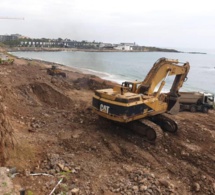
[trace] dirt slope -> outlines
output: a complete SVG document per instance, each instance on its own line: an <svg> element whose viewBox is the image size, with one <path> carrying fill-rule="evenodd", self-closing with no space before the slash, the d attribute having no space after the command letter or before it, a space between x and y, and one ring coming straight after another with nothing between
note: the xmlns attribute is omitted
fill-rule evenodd
<svg viewBox="0 0 215 195"><path fill-rule="evenodd" d="M41 62L16 59L15 64L0 67L1 104L5 109L5 114L14 130L15 149L8 149L8 159L1 165L10 168L15 167L18 174L12 179L16 192L21 189L25 189L30 194L49 194L62 177L63 181L56 187L55 194L104 194L108 195L115 194L144 194L148 195L161 194L215 194L215 112L213 111L208 114L183 112L173 117L178 121L179 129L176 135L165 133L163 139L153 144L147 143L144 138L139 136L132 132L109 121L101 119L93 113L90 106L94 88L107 88L111 83L101 80L95 76L85 75L74 71L64 70L67 74L67 78L53 77L46 74L45 67L50 66Z"/></svg>

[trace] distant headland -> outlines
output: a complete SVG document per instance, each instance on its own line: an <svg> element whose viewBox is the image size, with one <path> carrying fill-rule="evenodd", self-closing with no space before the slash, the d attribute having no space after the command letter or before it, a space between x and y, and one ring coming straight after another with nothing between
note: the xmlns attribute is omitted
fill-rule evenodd
<svg viewBox="0 0 215 195"><path fill-rule="evenodd" d="M26 37L18 34L15 34L11 35L0 35L0 46L5 47L8 51L12 52L17 51L75 51L98 52L169 52L180 53L201 54L205 54L207 53L197 52L185 52L174 49L161 48L152 46L141 46L135 43L117 43L119 44L111 43L107 43L92 41L92 42L84 40L82 41L71 40L66 38L67 39L57 38L59 39L54 39L44 38L38 39Z"/></svg>

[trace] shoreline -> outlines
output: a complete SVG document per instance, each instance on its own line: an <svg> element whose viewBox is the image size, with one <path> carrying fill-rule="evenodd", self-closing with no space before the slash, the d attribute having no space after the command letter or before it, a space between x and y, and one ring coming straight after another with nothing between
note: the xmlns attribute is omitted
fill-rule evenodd
<svg viewBox="0 0 215 195"><path fill-rule="evenodd" d="M33 51L37 52L44 51L50 52L67 51L74 51L91 52L122 52L129 53L136 52L140 53L141 52L162 52L179 53L183 53L183 52L172 49L165 49L159 48L140 50L124 50L108 49L99 48L101 49L95 49L77 48L57 48L35 47L15 47L13 48L7 48L7 52L17 52L21 51L22 52Z"/></svg>
<svg viewBox="0 0 215 195"><path fill-rule="evenodd" d="M36 59L30 58L20 57L16 56L9 52L7 52L7 54L17 59L24 60L28 61L29 63L31 62L35 62L44 64L46 68L50 68L52 64L60 67L63 70L75 72L78 72L79 74L88 75L93 75L100 78L101 79L107 81L113 82L117 84L121 84L124 80L116 79L111 79L111 76L109 73L105 72L103 72L91 69L76 67L63 64L57 62L53 62L40 59ZM112 75L112 76L116 76L117 75Z"/></svg>
<svg viewBox="0 0 215 195"><path fill-rule="evenodd" d="M95 49L69 48L40 48L34 47L36 48L26 47L16 47L14 48L6 48L7 52L59 52L63 51L68 52L68 51L75 52L103 52L126 53L143 53L160 52L175 53L179 53L196 54L200 54L205 55L208 53L204 52L199 52L187 51L189 52L180 51L172 49L160 49L160 48L153 50L124 50L106 49Z"/></svg>
<svg viewBox="0 0 215 195"><path fill-rule="evenodd" d="M81 77L89 76L96 77L102 82L113 83L117 85L122 83L115 80L111 80L111 78L107 78L107 79L102 76L103 73L104 77L106 73L104 72L95 71L88 69L78 68L62 64L55 62L48 61L44 60L34 59L30 59L21 57L21 58L14 55L6 51L5 50L5 54L7 54L16 60L16 63L20 65L24 62L30 64L35 64L45 70L48 68L51 68L52 65L55 65L59 67L62 71L66 71L69 74L78 74L80 78Z"/></svg>
<svg viewBox="0 0 215 195"><path fill-rule="evenodd" d="M110 78L105 79L107 78L104 77L109 75L109 74L105 72L101 72L89 69L79 68L74 67L58 63L54 62L47 61L45 60L41 60L33 59L31 60L23 58L25 60L27 60L31 62L31 61L34 62L42 63L48 68L50 68L51 65L55 65L59 67L61 69L66 71L70 71L85 75L92 75L100 78L101 80L108 81L118 84L122 84L120 83L124 81L115 80Z"/></svg>

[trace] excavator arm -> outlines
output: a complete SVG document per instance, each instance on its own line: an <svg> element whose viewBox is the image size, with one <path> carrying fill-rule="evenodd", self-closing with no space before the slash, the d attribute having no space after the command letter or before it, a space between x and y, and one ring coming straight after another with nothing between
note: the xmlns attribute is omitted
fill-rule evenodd
<svg viewBox="0 0 215 195"><path fill-rule="evenodd" d="M170 91L171 94L176 94L178 91L180 87L182 87L184 81L189 71L190 67L188 61L186 64L185 62L183 66L180 66L178 60L174 60L165 58L159 58L161 59L157 60L149 72L144 80L138 88L136 92L137 93L142 93L146 95L153 95L155 89L158 85L160 82L160 85L157 93L156 96L158 96L162 89L162 88L165 84L165 80L167 76L175 75L175 79L173 83L172 87Z"/></svg>
<svg viewBox="0 0 215 195"><path fill-rule="evenodd" d="M178 99L179 95L178 91L182 86L187 77L188 71L189 73L190 66L188 62L184 63L183 66L178 65L181 64L178 60L174 60L165 58L160 58L160 59L156 61L152 68L149 72L144 80L141 84L137 89L136 93L141 93L145 95L152 96L158 98L160 94L162 89L166 82L166 78L169 76L175 75L175 77L169 93L167 94L166 95L166 101L168 106L167 111L172 114L175 114L179 112L179 103ZM155 92L155 88L159 85L157 92Z"/></svg>

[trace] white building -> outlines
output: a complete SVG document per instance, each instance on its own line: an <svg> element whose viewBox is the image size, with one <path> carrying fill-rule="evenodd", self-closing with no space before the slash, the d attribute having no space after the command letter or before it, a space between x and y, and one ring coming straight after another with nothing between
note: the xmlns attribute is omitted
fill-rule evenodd
<svg viewBox="0 0 215 195"><path fill-rule="evenodd" d="M135 43L120 43L120 44L114 47L114 49L118 50L131 51L133 50L133 46L135 46Z"/></svg>

